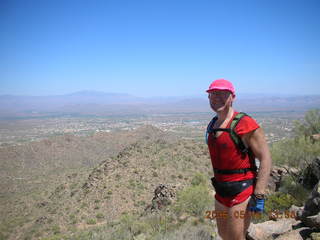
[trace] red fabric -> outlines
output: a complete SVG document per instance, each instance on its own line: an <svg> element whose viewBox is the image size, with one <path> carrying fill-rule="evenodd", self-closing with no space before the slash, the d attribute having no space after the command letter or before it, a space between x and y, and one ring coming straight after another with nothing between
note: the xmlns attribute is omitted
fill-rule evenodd
<svg viewBox="0 0 320 240"><path fill-rule="evenodd" d="M209 134L208 139L208 146L210 154L212 164L213 168L222 169L235 169L248 168L252 167L252 162L247 154L243 156L238 147L234 143L229 133L227 132L222 132L222 134L216 138L211 134ZM242 192L235 196L231 198L224 198L216 194L216 199L220 202L228 207L238 204L246 200L253 192L253 185ZM259 126L255 120L248 116L244 116L240 121L236 127L235 131L240 137L249 132L256 130ZM255 178L256 177L256 173L250 171L246 173L236 174L215 174L216 181L237 181ZM232 120L231 118L226 128L230 128ZM239 112L234 112L233 118L237 113Z"/></svg>

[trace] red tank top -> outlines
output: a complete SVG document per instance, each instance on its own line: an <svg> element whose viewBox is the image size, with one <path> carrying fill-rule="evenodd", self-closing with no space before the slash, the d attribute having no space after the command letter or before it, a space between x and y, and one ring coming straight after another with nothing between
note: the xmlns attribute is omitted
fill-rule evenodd
<svg viewBox="0 0 320 240"><path fill-rule="evenodd" d="M216 139L213 134L209 134L208 139L208 146L210 154L212 165L213 168L222 169L235 169L248 168L253 167L253 159L250 160L248 154L243 155L238 147L236 146L228 132L222 132ZM235 132L241 137L245 134L250 132L260 127L255 120L248 116L244 116L240 121L236 127ZM256 173L249 171L245 173L235 174L215 174L216 181L237 181L249 179L256 177ZM239 113L235 111L232 118L229 122L226 128L230 128L232 119Z"/></svg>

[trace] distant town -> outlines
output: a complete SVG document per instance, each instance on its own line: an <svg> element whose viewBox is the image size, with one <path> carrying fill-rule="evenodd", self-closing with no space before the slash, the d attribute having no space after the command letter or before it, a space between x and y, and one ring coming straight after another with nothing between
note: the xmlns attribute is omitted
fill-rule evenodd
<svg viewBox="0 0 320 240"><path fill-rule="evenodd" d="M31 141L38 141L53 136L68 134L73 134L79 136L86 136L99 133L103 133L132 130L144 125L151 125L167 132L172 132L183 138L194 139L204 141L204 135L208 123L213 116L212 113L171 113L167 114L159 114L137 115L98 117L67 117L35 118L11 120L4 120L0 121L0 147L18 145ZM248 113L254 117L264 130L266 134L268 143L270 143L293 136L292 130L294 125L294 121L303 119L303 113L291 112L262 112L258 113Z"/></svg>

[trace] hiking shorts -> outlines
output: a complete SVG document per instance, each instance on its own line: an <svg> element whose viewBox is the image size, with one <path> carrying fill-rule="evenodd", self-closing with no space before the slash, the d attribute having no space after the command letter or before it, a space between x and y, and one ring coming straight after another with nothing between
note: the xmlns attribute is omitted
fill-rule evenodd
<svg viewBox="0 0 320 240"><path fill-rule="evenodd" d="M251 185L251 186L247 188L238 194L234 196L230 197L224 197L220 196L217 192L215 195L215 199L220 203L229 208L233 206L241 203L248 199L253 193L254 191L254 185Z"/></svg>

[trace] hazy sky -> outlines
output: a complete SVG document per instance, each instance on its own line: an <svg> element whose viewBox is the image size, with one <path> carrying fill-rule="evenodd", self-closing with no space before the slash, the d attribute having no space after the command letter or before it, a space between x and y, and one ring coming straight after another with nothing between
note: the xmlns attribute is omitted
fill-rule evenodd
<svg viewBox="0 0 320 240"><path fill-rule="evenodd" d="M314 0L219 0L192 0L144 0L113 0L96 1L46 0L33 1L29 0L0 0L0 94L50 95L67 93L84 90L127 93L139 96L174 96L203 94L213 79L225 78L234 82L237 92L258 93L320 94L320 0Z"/></svg>

